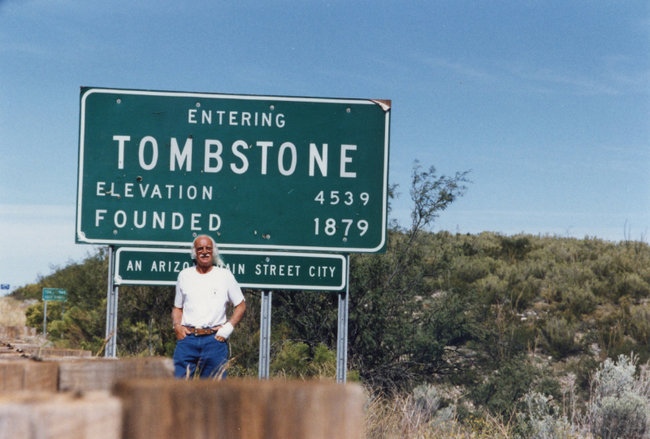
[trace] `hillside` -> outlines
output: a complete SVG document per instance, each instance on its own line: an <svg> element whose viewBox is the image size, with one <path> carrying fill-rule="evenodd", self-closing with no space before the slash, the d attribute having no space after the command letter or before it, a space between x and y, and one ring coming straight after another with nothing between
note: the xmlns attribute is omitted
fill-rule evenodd
<svg viewBox="0 0 650 439"><path fill-rule="evenodd" d="M406 394L423 385L438 389L442 408L451 406L460 420L482 411L505 421L526 408L524 396L532 390L567 405L571 396L573 414L585 410L594 373L606 358L617 359L622 353L640 365L650 360L650 246L641 242L612 243L596 239L576 239L528 235L504 236L488 232L476 235L391 231L386 254L352 256L350 282L349 361L351 378L357 377L377 394L391 395ZM336 336L336 294L273 291L272 372L284 376L332 375ZM102 346L105 316L106 274L105 254L101 252L82 263L64 267L37 283L15 291L15 299L39 298L42 286L67 288L69 299L63 320L58 306L48 307L48 333L57 346L97 350ZM174 345L169 316L173 288L125 287L120 289L118 352L122 355L171 355ZM259 292L247 291L249 311L231 339L234 358L233 375L257 375L259 324ZM42 328L42 303L27 309L27 324Z"/></svg>

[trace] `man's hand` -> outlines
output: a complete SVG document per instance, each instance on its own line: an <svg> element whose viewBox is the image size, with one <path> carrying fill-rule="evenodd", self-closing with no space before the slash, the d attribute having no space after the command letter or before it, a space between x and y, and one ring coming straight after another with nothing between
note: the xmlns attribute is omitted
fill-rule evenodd
<svg viewBox="0 0 650 439"><path fill-rule="evenodd" d="M229 322L228 322L223 325L218 327L217 326L217 331L215 337L218 341L225 342L227 338L231 335L234 329L233 325Z"/></svg>
<svg viewBox="0 0 650 439"><path fill-rule="evenodd" d="M176 336L177 340L181 340L185 338L185 336L189 334L189 330L181 325L183 314L183 309L173 306L171 314L171 319Z"/></svg>
<svg viewBox="0 0 650 439"><path fill-rule="evenodd" d="M177 340L181 340L185 338L190 332L189 329L184 326L180 324L176 324L178 325L174 325L174 329L176 336Z"/></svg>

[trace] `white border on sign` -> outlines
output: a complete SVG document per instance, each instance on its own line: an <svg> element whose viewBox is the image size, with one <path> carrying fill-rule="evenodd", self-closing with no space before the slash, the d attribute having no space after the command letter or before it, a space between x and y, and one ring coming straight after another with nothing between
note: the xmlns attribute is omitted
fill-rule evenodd
<svg viewBox="0 0 650 439"><path fill-rule="evenodd" d="M79 242L92 244L117 245L127 246L134 245L169 246L185 246L187 242L165 241L145 241L97 239L88 239L81 229L81 206L83 182L83 169L85 126L85 109L87 97L94 93L118 93L135 95L191 97L216 99L214 98L249 100L272 100L294 102L343 103L369 105L380 105L374 100L292 97L253 95L234 95L213 93L171 92L139 90L88 88L84 93L81 99L80 117L78 179L76 227L76 235ZM386 245L387 223L387 203L388 177L390 112L385 110L384 166L383 173L381 243L373 248L326 247L314 246L270 245L238 244L220 244L220 248L247 248L273 250L294 250L317 251L349 253L372 253L380 250Z"/></svg>
<svg viewBox="0 0 650 439"><path fill-rule="evenodd" d="M336 259L340 260L341 264L341 285L333 286L301 285L269 284L263 284L239 282L240 286L245 288L262 289L268 290L277 289L307 290L318 291L341 291L345 288L347 269L346 259L343 255L291 252L240 251L233 250L219 250L219 254L226 256L229 255L248 255L272 257L282 257L286 256L290 257ZM163 286L174 286L177 281L133 280L124 281L119 274L120 255L122 251L132 252L153 253L181 253L190 254L190 248L180 249L163 248L125 247L119 247L115 253L115 266L114 285L140 285Z"/></svg>

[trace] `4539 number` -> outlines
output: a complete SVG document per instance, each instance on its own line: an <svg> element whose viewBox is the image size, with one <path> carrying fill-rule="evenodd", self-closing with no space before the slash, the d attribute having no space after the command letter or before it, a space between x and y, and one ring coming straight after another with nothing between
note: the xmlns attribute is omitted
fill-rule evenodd
<svg viewBox="0 0 650 439"><path fill-rule="evenodd" d="M354 192L333 190L334 191L320 191L313 200L322 205L326 203L330 205L336 205L340 203L350 206L359 201L363 206L367 205L370 199L370 196L368 192L362 192L356 195Z"/></svg>

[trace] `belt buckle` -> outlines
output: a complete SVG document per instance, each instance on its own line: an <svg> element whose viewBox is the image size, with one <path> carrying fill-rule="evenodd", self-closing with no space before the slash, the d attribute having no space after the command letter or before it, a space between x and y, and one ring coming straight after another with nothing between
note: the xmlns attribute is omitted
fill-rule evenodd
<svg viewBox="0 0 650 439"><path fill-rule="evenodd" d="M199 336L208 335L212 334L212 328L193 328L192 331L195 336Z"/></svg>

